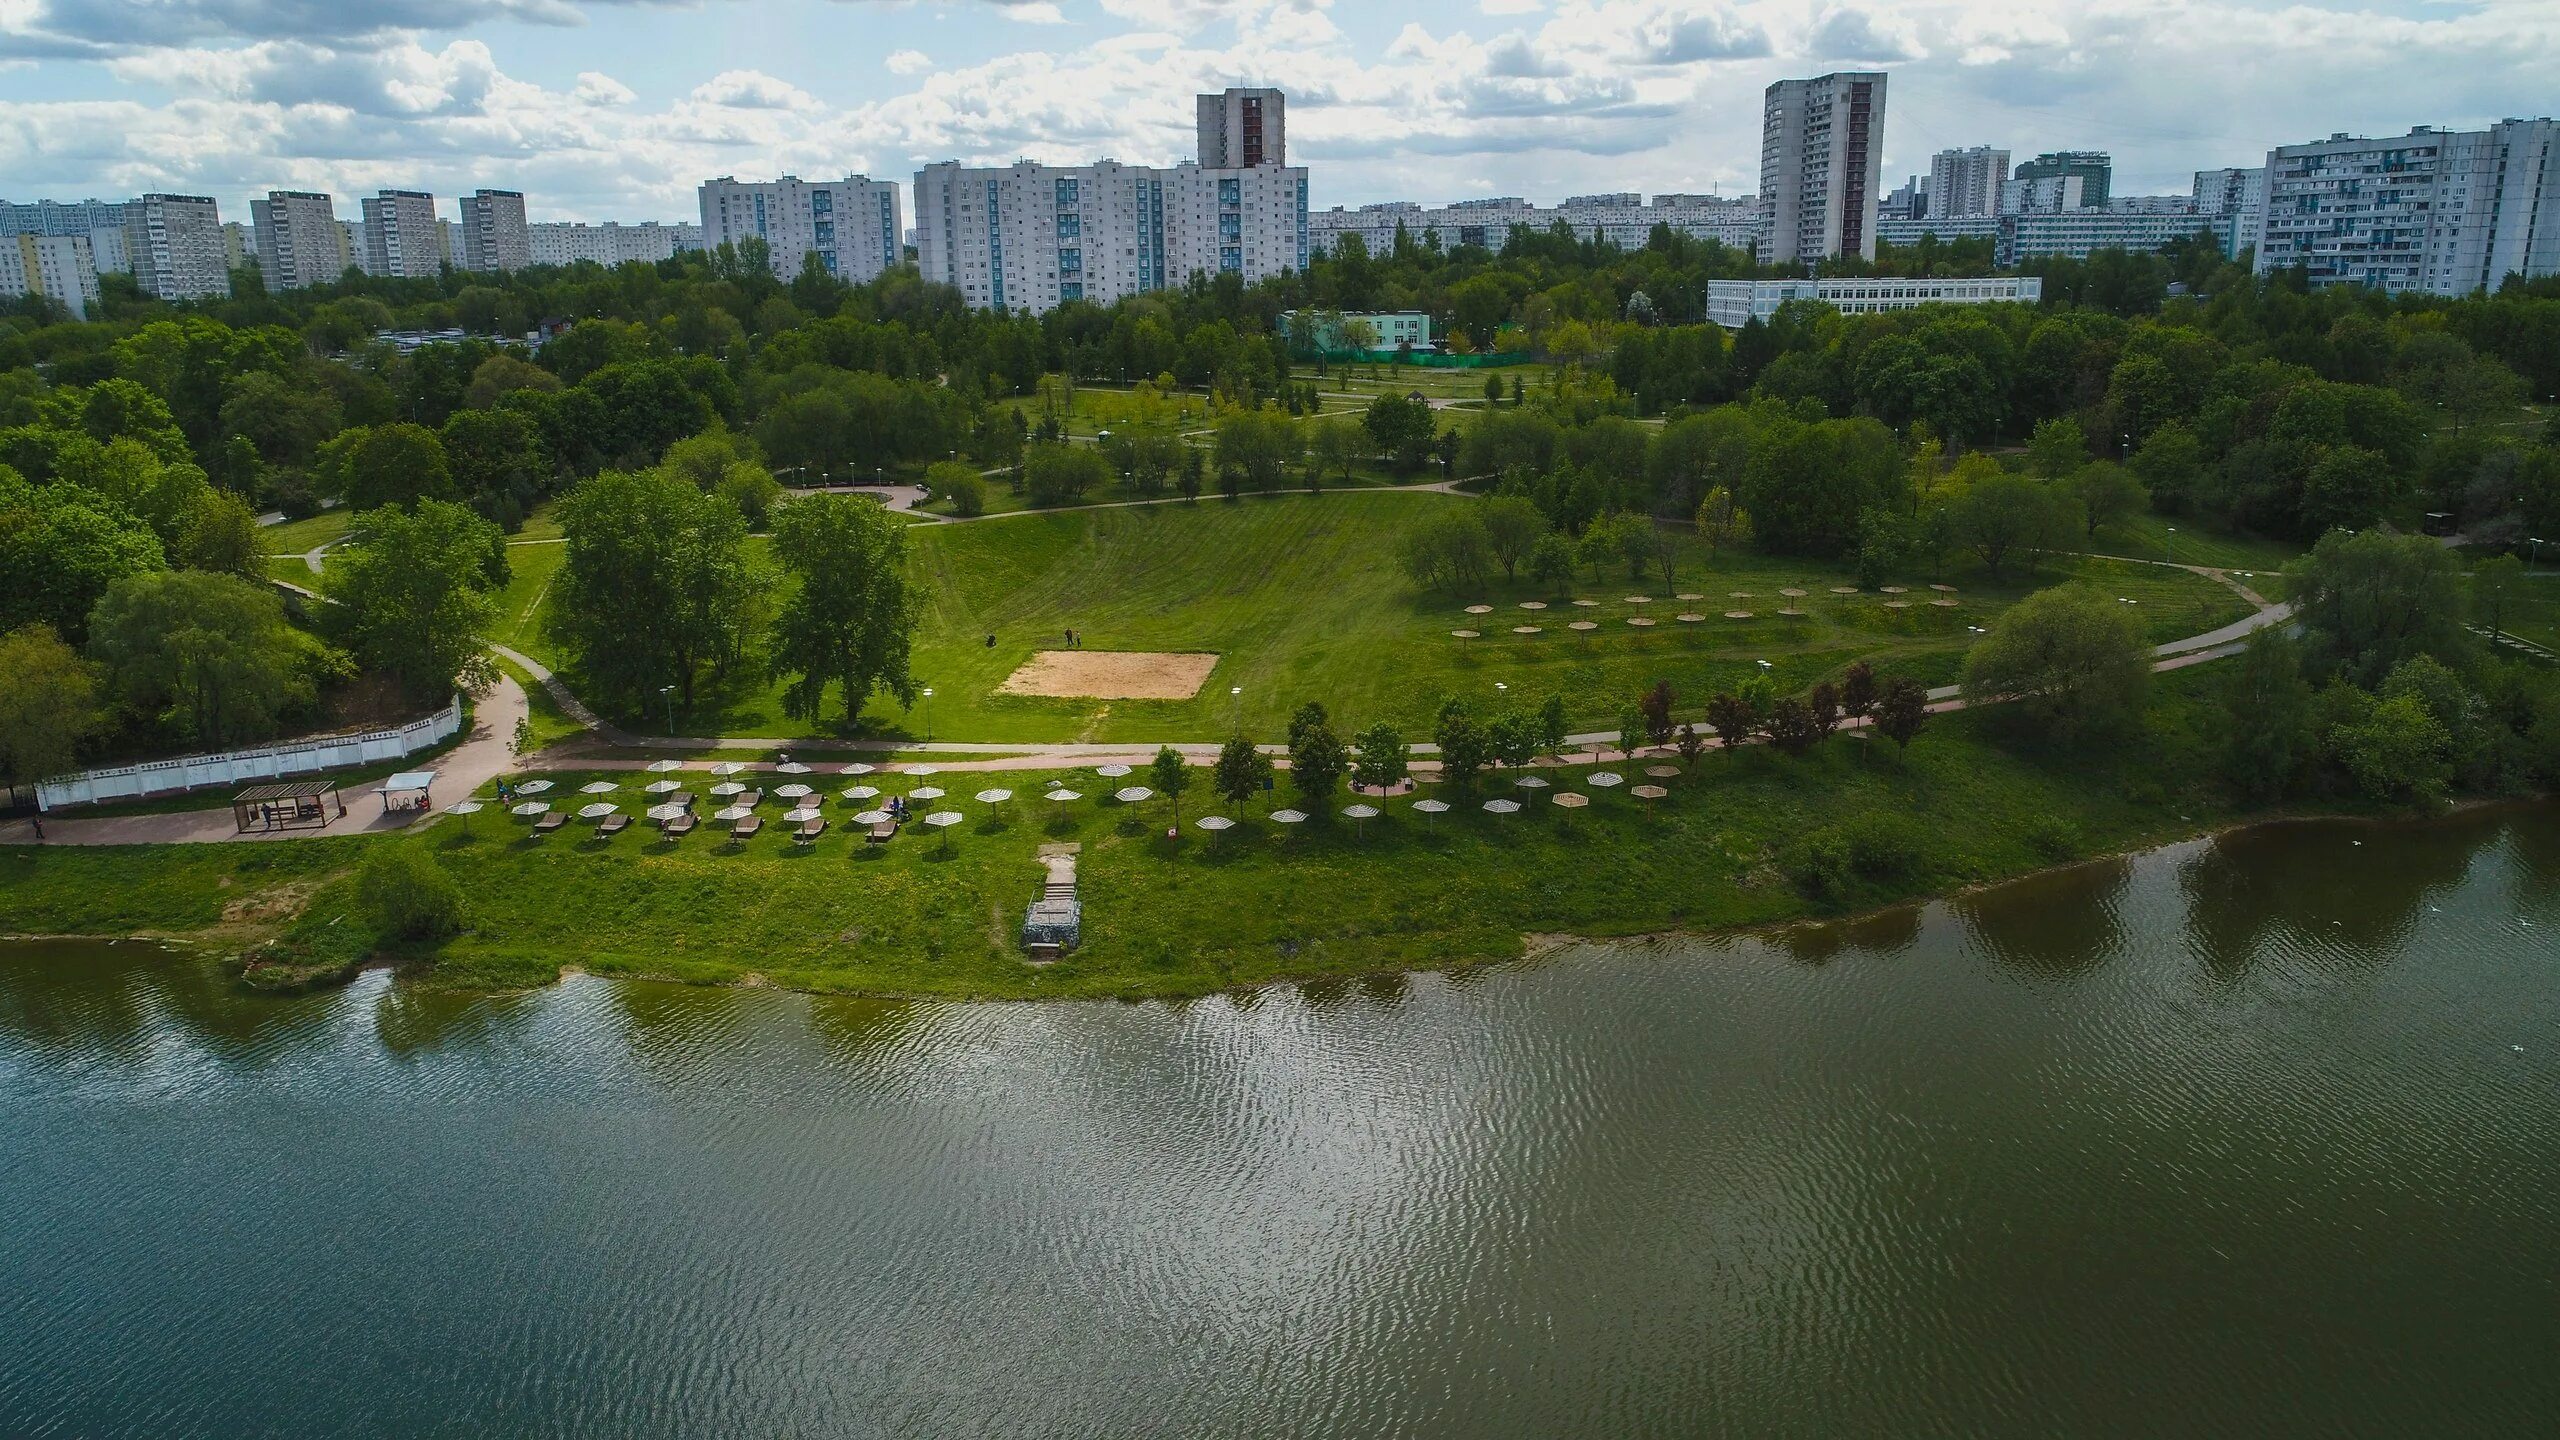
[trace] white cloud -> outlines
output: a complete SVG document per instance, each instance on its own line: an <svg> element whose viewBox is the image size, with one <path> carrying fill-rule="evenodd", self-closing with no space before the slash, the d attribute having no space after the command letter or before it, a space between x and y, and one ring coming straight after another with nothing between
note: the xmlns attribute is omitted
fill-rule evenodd
<svg viewBox="0 0 2560 1440"><path fill-rule="evenodd" d="M601 106L618 106L633 103L637 98L636 93L612 77L599 72L588 71L579 73L576 86L571 93L573 99L585 104Z"/></svg>
<svg viewBox="0 0 2560 1440"><path fill-rule="evenodd" d="M911 49L900 49L886 57L884 64L891 73L899 75L911 75L930 68L932 62L924 52Z"/></svg>
<svg viewBox="0 0 2560 1440"><path fill-rule="evenodd" d="M691 91L690 98L703 104L737 109L812 110L819 108L819 102L807 92L780 79L756 70L733 70L723 72Z"/></svg>

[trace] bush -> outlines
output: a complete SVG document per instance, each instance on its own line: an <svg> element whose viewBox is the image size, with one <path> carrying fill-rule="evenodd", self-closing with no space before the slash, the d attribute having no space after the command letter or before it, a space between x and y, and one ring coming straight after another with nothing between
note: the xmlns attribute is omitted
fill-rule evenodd
<svg viewBox="0 0 2560 1440"><path fill-rule="evenodd" d="M1898 816L1866 816L1806 834L1781 857L1780 868L1799 889L1815 900L1837 903L1848 900L1863 882L1890 885L1908 881L1922 871L1923 839L1913 823Z"/></svg>
<svg viewBox="0 0 2560 1440"><path fill-rule="evenodd" d="M967 465L946 461L931 466L925 477L931 500L949 504L955 516L966 518L983 515L988 487L983 476Z"/></svg>
<svg viewBox="0 0 2560 1440"><path fill-rule="evenodd" d="M415 842L382 844L366 857L357 875L357 902L364 917L378 940L432 941L456 933L461 927L462 897L458 884Z"/></svg>

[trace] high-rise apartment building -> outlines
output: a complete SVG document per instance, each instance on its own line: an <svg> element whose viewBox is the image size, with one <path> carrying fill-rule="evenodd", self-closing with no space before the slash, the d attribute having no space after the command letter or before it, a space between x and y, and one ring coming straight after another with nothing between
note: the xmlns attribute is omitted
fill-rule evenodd
<svg viewBox="0 0 2560 1440"><path fill-rule="evenodd" d="M2459 132L2420 127L2403 136L2376 139L2336 135L2323 142L2281 147L2268 155L2264 230L2256 261L2261 274L2300 267L2312 286L2363 285L2393 293L2412 291L2451 296L2500 285L2509 275L2536 277L2560 273L2560 122L2546 118L2503 121L2487 130Z"/></svg>
<svg viewBox="0 0 2560 1440"><path fill-rule="evenodd" d="M216 201L212 197L149 193L132 202L126 210L125 247L138 283L143 291L168 301L226 296L230 293L222 226Z"/></svg>
<svg viewBox="0 0 2560 1440"><path fill-rule="evenodd" d="M2078 180L2077 187L2069 192L2071 202L2047 208L2104 208L2111 198L2112 157L2103 151L2046 152L2018 165L2013 178L2025 182Z"/></svg>
<svg viewBox="0 0 2560 1440"><path fill-rule="evenodd" d="M0 200L0 236L27 234L61 236L79 235L88 238L98 271L128 272L132 269L125 242L125 226L132 202L105 202L92 199L78 202L41 201L15 204Z"/></svg>
<svg viewBox="0 0 2560 1440"><path fill-rule="evenodd" d="M89 238L84 234L55 234L23 233L0 235L0 299L39 295L58 304L75 319L86 319L99 298L97 271Z"/></svg>
<svg viewBox="0 0 2560 1440"><path fill-rule="evenodd" d="M914 186L917 249L923 277L956 287L972 307L1041 313L1072 299L1101 303L1186 283L1195 274L1236 274L1246 283L1304 268L1310 251L1307 171L1283 164L1278 92L1230 91L1201 98L1201 139L1212 157L1226 159L1259 152L1262 163L1214 165L1188 161L1169 167L1136 166L1108 160L1082 166L1050 166L1024 162L996 169L941 162L917 171ZM1263 127L1256 139L1242 118L1258 113Z"/></svg>
<svg viewBox="0 0 2560 1440"><path fill-rule="evenodd" d="M1231 88L1221 93L1196 96L1198 164L1205 169L1251 168L1266 165L1286 165L1284 92L1273 88Z"/></svg>
<svg viewBox="0 0 2560 1440"><path fill-rule="evenodd" d="M773 182L742 182L726 175L699 188L702 238L706 249L760 240L765 244L773 274L786 281L798 276L812 255L827 272L852 283L867 282L901 260L899 203L895 183L853 175L837 181L806 181L788 174Z"/></svg>
<svg viewBox="0 0 2560 1440"><path fill-rule="evenodd" d="M436 278L447 258L432 193L420 191L386 190L361 201L366 273L379 276L410 278Z"/></svg>
<svg viewBox="0 0 2560 1440"><path fill-rule="evenodd" d="M525 268L532 264L524 198L520 192L482 189L460 199L460 268L479 273L506 273Z"/></svg>
<svg viewBox="0 0 2560 1440"><path fill-rule="evenodd" d="M2224 237L2226 253L2233 258L2260 245L2265 212L2267 169L2260 167L2226 167L2193 172L2192 205L2197 215L2218 225Z"/></svg>
<svg viewBox="0 0 2560 1440"><path fill-rule="evenodd" d="M273 191L251 203L257 265L270 293L337 282L346 269L342 238L332 196L322 192Z"/></svg>
<svg viewBox="0 0 2560 1440"><path fill-rule="evenodd" d="M1779 264L1809 263L1846 254L1873 259L1886 99L1886 76L1878 72L1841 72L1812 79L1775 82L1765 90L1760 195L1766 234L1762 261Z"/></svg>
<svg viewBox="0 0 2560 1440"><path fill-rule="evenodd" d="M560 266L588 260L608 267L631 262L653 263L668 259L681 252L703 250L703 232L698 224L646 222L628 225L613 221L599 224L544 222L528 225L529 252L532 264Z"/></svg>
<svg viewBox="0 0 2560 1440"><path fill-rule="evenodd" d="M2010 152L1989 146L1967 148L1940 151L1932 160L1926 193L1926 215L1932 218L1962 218L2001 214L2002 189L2009 172Z"/></svg>

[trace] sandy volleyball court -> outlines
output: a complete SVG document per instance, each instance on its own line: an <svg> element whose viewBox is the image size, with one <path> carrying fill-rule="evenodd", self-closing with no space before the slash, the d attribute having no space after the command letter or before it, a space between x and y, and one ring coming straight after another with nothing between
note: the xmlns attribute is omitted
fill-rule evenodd
<svg viewBox="0 0 2560 1440"><path fill-rule="evenodd" d="M1066 698L1186 700L1196 695L1220 657L1212 653L1078 651L1039 651L997 689L1000 694Z"/></svg>

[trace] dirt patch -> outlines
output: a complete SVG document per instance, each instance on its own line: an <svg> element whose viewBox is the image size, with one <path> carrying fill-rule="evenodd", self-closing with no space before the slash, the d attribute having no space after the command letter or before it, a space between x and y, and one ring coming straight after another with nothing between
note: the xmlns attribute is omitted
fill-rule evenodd
<svg viewBox="0 0 2560 1440"><path fill-rule="evenodd" d="M998 687L998 693L1058 698L1182 700L1196 696L1220 657L1212 653L1062 651L1040 651Z"/></svg>
<svg viewBox="0 0 2560 1440"><path fill-rule="evenodd" d="M220 914L224 925L262 925L290 919L300 914L322 882L314 879L279 884L226 903Z"/></svg>

